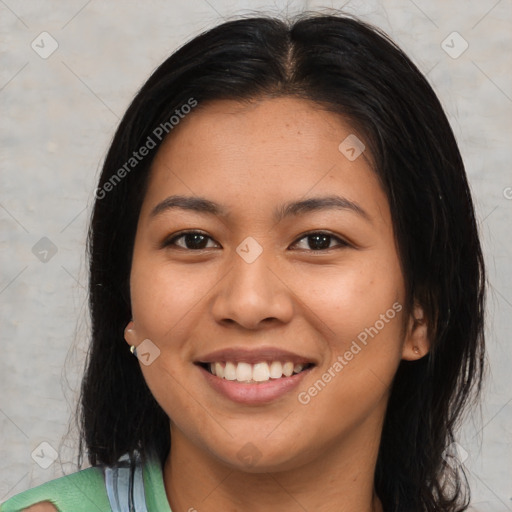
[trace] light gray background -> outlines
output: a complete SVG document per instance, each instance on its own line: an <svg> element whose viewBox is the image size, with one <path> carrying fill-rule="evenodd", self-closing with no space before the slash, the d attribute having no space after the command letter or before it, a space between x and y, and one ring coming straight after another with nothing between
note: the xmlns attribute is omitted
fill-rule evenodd
<svg viewBox="0 0 512 512"><path fill-rule="evenodd" d="M182 43L226 18L254 11L276 14L321 8L341 8L381 27L401 45L431 81L449 116L464 157L477 208L491 286L488 305L488 343L489 371L482 408L468 417L459 437L473 492L473 510L491 512L512 511L512 388L510 384L512 309L511 265L512 245L510 228L512 205L511 141L512 85L511 81L512 29L512 0L452 1L399 0L359 2L278 2L215 0L108 2L78 0L66 2L0 0L1 65L0 72L1 137L0 240L1 255L0 294L1 319L0 330L0 502L12 495L75 469L76 431L67 429L77 395L87 337L85 236L98 170L119 119L134 95L153 69ZM59 43L56 51L45 60L31 48L32 40L39 44L45 30ZM48 442L60 457L45 470L30 456L41 452L40 442ZM48 237L58 249L55 255L33 252L32 248L42 237ZM461 56L452 59L441 45L453 46L452 53L461 49L463 41L451 35L456 30L470 46ZM51 456L51 449L43 445L44 460Z"/></svg>

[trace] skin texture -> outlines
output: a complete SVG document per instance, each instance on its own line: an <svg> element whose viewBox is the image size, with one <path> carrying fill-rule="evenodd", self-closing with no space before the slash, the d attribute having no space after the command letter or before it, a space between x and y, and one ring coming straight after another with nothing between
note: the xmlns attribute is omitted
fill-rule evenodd
<svg viewBox="0 0 512 512"><path fill-rule="evenodd" d="M55 512L58 510L49 502L43 502L36 504L28 508L24 509L24 512Z"/></svg>
<svg viewBox="0 0 512 512"><path fill-rule="evenodd" d="M419 305L405 318L405 288L387 199L370 164L369 150L351 162L337 147L354 130L337 116L310 102L291 98L275 98L243 103L223 100L200 106L177 126L156 155L137 228L130 284L133 318L125 333L126 342L134 346L149 338L161 352L150 365L140 365L152 393L171 419L172 448L163 470L166 489L172 512L225 510L268 511L369 512L383 510L373 488L374 471L390 385L401 359L416 360L428 352L427 328ZM306 356L317 365L306 375L298 388L265 405L246 405L233 402L212 389L193 361L213 350L234 347L254 348L271 345ZM308 390L366 328L373 326L396 302L403 307L307 405L299 402L297 393ZM272 211L284 203L335 194L349 199L365 210L370 220L350 210L324 209L274 221ZM172 208L152 217L149 212L169 195L201 196L221 204L229 214L224 217ZM176 241L180 246L162 246L163 241L182 230L199 230L208 236L205 250L188 249L184 237ZM321 230L348 242L346 246L331 237L328 250L313 250L305 234ZM235 250L250 235L260 244L263 253L249 264ZM250 442L256 448L250 465L238 453Z"/></svg>

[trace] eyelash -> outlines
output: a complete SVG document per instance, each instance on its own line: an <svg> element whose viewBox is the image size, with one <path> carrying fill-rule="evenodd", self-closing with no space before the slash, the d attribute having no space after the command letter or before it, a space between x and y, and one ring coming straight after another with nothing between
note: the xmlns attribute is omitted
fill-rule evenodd
<svg viewBox="0 0 512 512"><path fill-rule="evenodd" d="M338 246L332 247L328 247L324 249L304 249L313 252L323 252L339 248L351 246L348 242L331 233L322 231L313 231L300 235L293 244L294 246L300 241L316 235L324 236L329 238L338 242ZM187 235L199 235L207 238L213 240L211 237L200 231L184 231L172 236L164 241L161 248L166 248L174 246L184 250L197 252L202 250L211 248L212 247L207 247L199 249L190 249L185 247L177 246L175 242Z"/></svg>

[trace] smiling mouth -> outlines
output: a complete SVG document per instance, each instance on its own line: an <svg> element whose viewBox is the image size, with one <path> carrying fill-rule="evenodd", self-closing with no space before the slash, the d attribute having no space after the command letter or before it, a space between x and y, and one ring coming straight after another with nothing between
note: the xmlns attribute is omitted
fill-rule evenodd
<svg viewBox="0 0 512 512"><path fill-rule="evenodd" d="M198 364L211 374L221 379L251 384L255 383L264 382L290 377L293 375L298 374L314 366L313 363L301 363L295 364L290 361L282 361L260 362L255 364L251 364L246 362L235 362L227 361L226 362L202 363Z"/></svg>

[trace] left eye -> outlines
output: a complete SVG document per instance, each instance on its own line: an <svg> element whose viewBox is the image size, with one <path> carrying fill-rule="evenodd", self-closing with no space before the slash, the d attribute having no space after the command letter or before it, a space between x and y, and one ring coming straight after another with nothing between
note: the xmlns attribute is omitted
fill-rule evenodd
<svg viewBox="0 0 512 512"><path fill-rule="evenodd" d="M311 250L315 251L319 251L332 248L348 246L349 244L340 238L328 233L317 232L315 233L310 233L304 236L294 243L294 245L298 245L301 241L306 240L307 247L302 247L301 249ZM338 242L337 246L331 246L331 241L336 241Z"/></svg>

